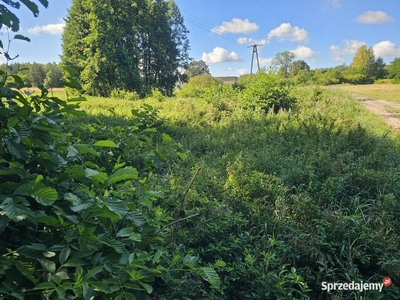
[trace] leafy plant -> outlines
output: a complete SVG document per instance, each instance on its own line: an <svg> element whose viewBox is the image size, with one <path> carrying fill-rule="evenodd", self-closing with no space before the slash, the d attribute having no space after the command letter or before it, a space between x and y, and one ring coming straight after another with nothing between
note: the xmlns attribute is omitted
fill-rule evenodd
<svg viewBox="0 0 400 300"><path fill-rule="evenodd" d="M278 76L271 73L259 72L248 84L242 92L242 102L245 107L256 110L260 110L267 113L271 108L275 114L280 110L288 110L294 107L295 99L290 96L289 91L289 87L285 84L280 82Z"/></svg>

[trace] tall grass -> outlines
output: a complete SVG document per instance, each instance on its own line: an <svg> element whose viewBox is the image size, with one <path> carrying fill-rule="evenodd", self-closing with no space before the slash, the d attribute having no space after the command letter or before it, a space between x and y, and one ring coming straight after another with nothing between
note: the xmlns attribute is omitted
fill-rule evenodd
<svg viewBox="0 0 400 300"><path fill-rule="evenodd" d="M220 270L222 288L217 290L204 286L194 277L184 277L180 282L165 286L165 292L157 295L158 299L324 299L335 297L342 299L395 299L400 297L400 261L398 233L400 229L398 217L400 213L400 136L353 99L350 93L338 89L295 88L291 92L297 99L296 106L288 111L262 113L241 107L239 96L222 97L212 93L207 98L186 98L148 99L136 101L90 98L81 105L92 115L107 115L112 109L117 117L129 118L129 111L146 103L157 108L161 117L160 129L170 134L183 148L188 158L183 164L171 163L167 175L153 177L152 184L165 192L164 198L158 204L178 215L197 215L179 225L181 230L172 240L182 248L200 256L203 262L211 264L221 259L227 263ZM339 291L328 294L321 290L321 282L347 282L351 281L380 282L384 276L390 276L395 284L385 289L382 294L371 291L362 293ZM181 192L194 175L196 179L185 194Z"/></svg>

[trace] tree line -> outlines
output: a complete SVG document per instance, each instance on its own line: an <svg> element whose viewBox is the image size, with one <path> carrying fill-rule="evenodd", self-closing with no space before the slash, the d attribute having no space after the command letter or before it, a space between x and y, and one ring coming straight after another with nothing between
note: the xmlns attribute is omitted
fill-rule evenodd
<svg viewBox="0 0 400 300"><path fill-rule="evenodd" d="M183 19L177 6L173 0L122 0L118 1L104 0L100 2L93 0L73 0L66 20L66 24L63 36L63 53L61 57L63 72L70 78L77 80L89 95L109 96L112 91L116 89L127 91L134 91L142 95L157 89L168 95L172 94L175 84L180 78L179 68L184 66L189 60L189 42L187 36L188 31L184 25Z"/></svg>
<svg viewBox="0 0 400 300"><path fill-rule="evenodd" d="M368 48L363 44L357 51L350 65L343 64L332 68L319 68L312 71L308 64L302 60L298 60L294 61L295 56L292 52L288 51L281 52L276 54L271 67L276 70L280 76L296 83L305 84L314 83L324 85L347 83L352 84L366 84L373 83L377 80L382 79L394 79L395 82L400 80L400 58L396 58L388 66L381 57L376 58L372 47Z"/></svg>
<svg viewBox="0 0 400 300"><path fill-rule="evenodd" d="M62 72L59 64L55 63L45 63L47 64L33 62L19 63L15 62L11 64L1 64L0 69L6 73L2 76L13 75L17 75L21 78L23 82L25 87L37 87L42 85L47 88L63 87Z"/></svg>

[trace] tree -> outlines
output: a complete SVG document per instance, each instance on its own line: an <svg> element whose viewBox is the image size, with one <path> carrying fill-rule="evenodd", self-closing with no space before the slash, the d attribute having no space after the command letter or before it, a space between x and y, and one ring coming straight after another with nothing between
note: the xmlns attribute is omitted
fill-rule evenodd
<svg viewBox="0 0 400 300"><path fill-rule="evenodd" d="M83 1L73 0L72 5L69 11L63 36L63 46L62 65L66 75L79 81L89 94L108 96L113 89L120 89L142 93L150 92L154 88L162 90L167 94L171 94L176 82L181 75L178 71L188 60L188 48L187 31L183 23L183 19L174 1L152 0L122 0L118 1L104 0L100 5L98 1L90 0Z"/></svg>
<svg viewBox="0 0 400 300"><path fill-rule="evenodd" d="M44 80L44 86L47 88L57 87L61 87L63 86L61 69L59 67L56 63L48 63L46 66L46 76Z"/></svg>
<svg viewBox="0 0 400 300"><path fill-rule="evenodd" d="M295 54L289 51L285 51L276 54L274 59L273 60L273 65L279 68L279 72L283 77L287 78L289 74L290 69L292 65L292 61L295 57Z"/></svg>
<svg viewBox="0 0 400 300"><path fill-rule="evenodd" d="M397 80L400 80L400 58L397 58L392 61L388 68L389 75L389 79L390 78Z"/></svg>
<svg viewBox="0 0 400 300"><path fill-rule="evenodd" d="M35 62L34 63L30 63L28 64L29 72L29 80L32 86L37 87L41 85L43 85L46 75L46 72L43 65Z"/></svg>
<svg viewBox="0 0 400 300"><path fill-rule="evenodd" d="M371 46L368 50L366 45L362 45L357 51L350 66L353 72L351 73L357 73L361 74L366 77L365 78L369 79L374 77L375 60L374 51L372 47Z"/></svg>
<svg viewBox="0 0 400 300"><path fill-rule="evenodd" d="M188 63L185 67L185 71L184 73L190 78L198 75L209 74L210 74L208 65L202 60L198 60L200 61L192 61Z"/></svg>
<svg viewBox="0 0 400 300"><path fill-rule="evenodd" d="M310 68L308 64L303 60L297 60L292 63L290 69L289 74L291 77L296 76L299 72L301 70L308 71L306 72L310 71Z"/></svg>
<svg viewBox="0 0 400 300"><path fill-rule="evenodd" d="M374 77L377 79L382 79L386 77L387 76L387 72L385 68L387 66L381 57L378 57L375 62L374 67Z"/></svg>

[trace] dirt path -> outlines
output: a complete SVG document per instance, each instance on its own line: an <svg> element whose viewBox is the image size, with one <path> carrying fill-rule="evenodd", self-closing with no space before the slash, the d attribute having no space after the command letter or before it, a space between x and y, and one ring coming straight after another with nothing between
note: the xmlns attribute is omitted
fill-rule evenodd
<svg viewBox="0 0 400 300"><path fill-rule="evenodd" d="M354 99L360 101L366 108L374 113L379 116L383 118L384 122L393 128L400 129L400 103L379 99L375 99L368 97L354 94Z"/></svg>

